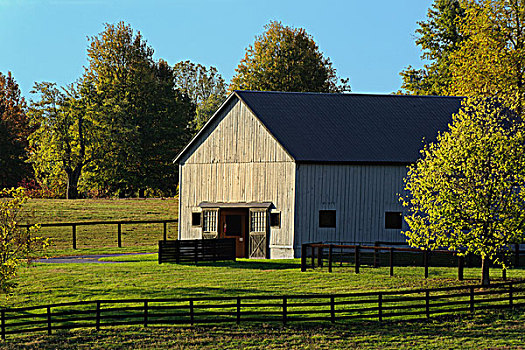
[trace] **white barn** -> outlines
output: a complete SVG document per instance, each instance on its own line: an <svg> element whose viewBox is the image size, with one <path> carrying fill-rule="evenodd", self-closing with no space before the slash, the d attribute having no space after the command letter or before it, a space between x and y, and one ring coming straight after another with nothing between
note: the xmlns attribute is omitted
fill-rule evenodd
<svg viewBox="0 0 525 350"><path fill-rule="evenodd" d="M434 140L438 132L446 129L453 115L460 107L461 99L453 97L303 93L234 91L204 127L174 159L179 165L179 239L210 239L234 236L237 240L237 256L256 258L290 258L299 256L301 244L308 242L339 242L368 244L378 241L401 241L405 223L402 219L403 209L399 201L407 166L418 158L422 143Z"/></svg>

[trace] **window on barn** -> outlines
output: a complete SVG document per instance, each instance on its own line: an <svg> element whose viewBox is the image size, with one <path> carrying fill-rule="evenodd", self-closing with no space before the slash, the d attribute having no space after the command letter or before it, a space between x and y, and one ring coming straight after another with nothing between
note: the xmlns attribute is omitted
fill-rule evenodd
<svg viewBox="0 0 525 350"><path fill-rule="evenodd" d="M402 213L400 212L385 212L385 229L401 229L402 227Z"/></svg>
<svg viewBox="0 0 525 350"><path fill-rule="evenodd" d="M250 232L266 232L266 211L251 211L250 214Z"/></svg>
<svg viewBox="0 0 525 350"><path fill-rule="evenodd" d="M216 210L206 210L204 211L203 212L203 232L217 232L217 227L218 211Z"/></svg>
<svg viewBox="0 0 525 350"><path fill-rule="evenodd" d="M201 213L199 212L193 212L192 215L192 226L201 226Z"/></svg>
<svg viewBox="0 0 525 350"><path fill-rule="evenodd" d="M320 210L319 213L319 227L324 228L335 228L336 226L336 211L334 210Z"/></svg>
<svg viewBox="0 0 525 350"><path fill-rule="evenodd" d="M274 212L270 213L270 226L273 227L280 228L281 224L281 213L279 212Z"/></svg>

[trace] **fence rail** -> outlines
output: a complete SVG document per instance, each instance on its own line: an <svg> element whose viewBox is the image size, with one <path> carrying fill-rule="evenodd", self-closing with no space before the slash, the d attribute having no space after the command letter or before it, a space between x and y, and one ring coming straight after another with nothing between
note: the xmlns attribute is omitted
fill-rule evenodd
<svg viewBox="0 0 525 350"><path fill-rule="evenodd" d="M457 263L458 273L458 279L463 280L464 265L473 266L473 256L464 257L457 255L456 252L445 250L428 251L415 248L384 246L379 245L387 242L376 242L375 246L339 244L309 243L303 244L301 248L301 271L305 271L309 268L315 269L317 267L327 266L329 272L332 272L333 268L337 266L353 266L356 274L360 272L360 268L364 265L376 267L383 265L389 266L390 270L390 275L394 276L394 266L420 266L424 267L425 278L428 278L430 266L453 266ZM512 262L514 266L520 266L520 256L523 252L520 252L519 245L515 245L513 253L514 257ZM506 279L506 270L503 270L503 278Z"/></svg>
<svg viewBox="0 0 525 350"><path fill-rule="evenodd" d="M222 238L220 239L207 239L185 240L169 240L159 241L158 260L159 264L168 262L175 263L188 262L197 263L200 261L207 261L236 260L236 238Z"/></svg>
<svg viewBox="0 0 525 350"><path fill-rule="evenodd" d="M434 316L468 312L473 313L478 310L520 307L525 306L525 281L514 281L483 287L479 285L428 289L340 294L290 295L260 295L229 297L208 297L152 299L108 300L85 301L15 308L0 309L1 324L0 329L2 340L8 335L39 332L51 333L59 329L92 328L99 330L103 327L126 325L141 325L145 327L156 324L171 325L184 325L252 322L278 322L285 324L290 322L319 321L333 322L348 320L406 320L427 319Z"/></svg>
<svg viewBox="0 0 525 350"><path fill-rule="evenodd" d="M167 223L177 223L179 219L166 219L162 220L120 220L98 221L76 222L67 222L47 223L43 223L39 225L42 227L72 227L72 248L77 250L77 226L109 225L117 225L117 245L120 249L122 246L122 225L135 224L163 224L163 240L167 240ZM27 229L34 224L19 224L16 226Z"/></svg>

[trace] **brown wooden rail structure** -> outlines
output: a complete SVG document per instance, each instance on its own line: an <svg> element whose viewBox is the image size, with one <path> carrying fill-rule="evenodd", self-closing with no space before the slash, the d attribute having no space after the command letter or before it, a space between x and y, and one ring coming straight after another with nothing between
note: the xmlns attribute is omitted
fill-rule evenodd
<svg viewBox="0 0 525 350"><path fill-rule="evenodd" d="M274 295L261 295L148 299L96 300L52 304L15 308L5 308L0 310L0 338L5 339L7 335L40 332L51 334L57 330L67 329L112 327L126 325L190 325L203 324L277 322L285 325L291 322L322 321L334 323L338 321L370 321L401 320L405 321L427 319L433 316L441 316L462 313L473 313L478 310L513 308L525 306L525 280L482 286L478 285L394 291L368 292L340 294Z"/></svg>
<svg viewBox="0 0 525 350"><path fill-rule="evenodd" d="M447 255L453 259L457 259L458 276L458 280L463 280L465 263L465 256L458 256L456 252L445 250L438 250L432 251L413 248L379 246L388 242L376 242L375 246L336 244L312 243L302 244L301 251L301 271L305 271L309 268L323 267L325 258L327 258L328 271L332 272L337 257L341 267L345 254L348 261L353 263L355 273L359 273L360 269L363 265L363 257L373 258L366 264L378 268L382 252L388 254L388 265L390 269L390 276L394 276L394 268L396 265L396 256L402 256L396 253L407 253L412 254L412 258L421 256L422 263L419 265L424 267L425 278L428 278L429 272L429 267L433 265L431 261L431 257L439 255ZM514 245L514 266L520 266L520 255L519 244ZM506 270L503 268L502 273L503 279L506 279ZM404 254L405 261L408 254ZM415 265L415 263L409 264L407 265Z"/></svg>
<svg viewBox="0 0 525 350"><path fill-rule="evenodd" d="M177 223L179 219L166 219L162 220L120 220L98 221L74 222L45 223L40 224L41 227L65 227L72 226L72 248L77 250L77 226L109 225L117 225L117 245L120 249L122 246L122 225L135 224L163 224L163 239L166 240L167 238L167 223ZM18 227L27 228L27 229L34 224L19 224Z"/></svg>
<svg viewBox="0 0 525 350"><path fill-rule="evenodd" d="M236 238L220 238L218 239L206 239L184 240L165 240L159 241L158 263L181 263L188 262L196 264L201 261L207 261L236 260Z"/></svg>

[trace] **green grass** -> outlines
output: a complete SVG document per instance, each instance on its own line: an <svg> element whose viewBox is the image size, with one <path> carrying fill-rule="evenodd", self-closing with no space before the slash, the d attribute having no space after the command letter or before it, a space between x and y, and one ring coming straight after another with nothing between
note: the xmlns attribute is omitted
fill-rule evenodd
<svg viewBox="0 0 525 350"><path fill-rule="evenodd" d="M178 203L176 199L168 198L166 199L93 199L71 200L35 199L30 200L25 209L30 222L45 223L120 220L157 220L178 218ZM163 237L163 224L157 224L122 225L122 249L117 249L117 225L77 226L77 250L72 250L72 227L46 227L41 229L41 235L50 238L51 244L48 250L48 256L83 254L89 254L95 252L152 252L157 250L157 241ZM169 223L168 228L168 239L174 239L177 235L177 223Z"/></svg>
<svg viewBox="0 0 525 350"><path fill-rule="evenodd" d="M277 325L205 327L155 327L151 328L133 327L123 327L97 332L91 329L57 333L51 336L43 335L35 335L13 339L1 345L1 349L193 349L355 349L510 349L523 349L525 342L525 314L521 311L497 313L486 313L458 318L452 318L420 323L406 323L400 322L379 324L375 322L332 326L290 326L284 327Z"/></svg>

